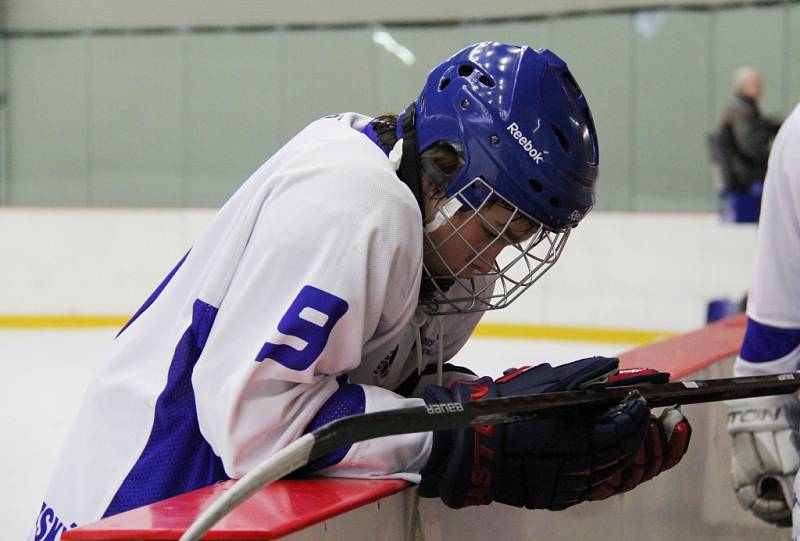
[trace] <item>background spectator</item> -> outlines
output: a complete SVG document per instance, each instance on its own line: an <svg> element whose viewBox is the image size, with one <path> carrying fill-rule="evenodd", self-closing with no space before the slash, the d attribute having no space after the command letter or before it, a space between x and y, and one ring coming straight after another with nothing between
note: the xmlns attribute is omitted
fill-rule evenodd
<svg viewBox="0 0 800 541"><path fill-rule="evenodd" d="M780 122L763 116L757 103L763 93L763 82L760 72L755 68L748 66L741 66L734 71L733 80L735 91L734 97L721 114L719 140L723 153L722 158L729 163L725 169L725 190L729 192L743 192L748 190L754 182L762 182L766 173L768 157L772 140L780 126Z"/></svg>

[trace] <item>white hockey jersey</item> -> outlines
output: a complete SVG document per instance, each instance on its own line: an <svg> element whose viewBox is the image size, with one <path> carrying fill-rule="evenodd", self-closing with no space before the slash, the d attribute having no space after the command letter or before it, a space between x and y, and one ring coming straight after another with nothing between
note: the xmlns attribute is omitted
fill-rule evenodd
<svg viewBox="0 0 800 541"><path fill-rule="evenodd" d="M64 530L228 478L236 478L310 429L342 415L421 405L423 401L391 392L416 371L415 335L421 331L423 363L434 362L440 351L447 360L466 342L481 314L450 316L434 323L417 309L422 266L422 221L416 201L383 151L362 132L370 119L353 113L317 120L291 140L252 175L218 213L187 254L115 339L111 358L89 388L78 417L64 445L32 535L35 540L58 539ZM356 477L400 477L416 483L430 451L430 433L394 436L358 443L316 465L324 475Z"/></svg>
<svg viewBox="0 0 800 541"><path fill-rule="evenodd" d="M748 325L741 353L735 364L735 375L743 376L800 370L800 106L797 106L782 126L772 146L762 199L753 283L748 296Z"/></svg>

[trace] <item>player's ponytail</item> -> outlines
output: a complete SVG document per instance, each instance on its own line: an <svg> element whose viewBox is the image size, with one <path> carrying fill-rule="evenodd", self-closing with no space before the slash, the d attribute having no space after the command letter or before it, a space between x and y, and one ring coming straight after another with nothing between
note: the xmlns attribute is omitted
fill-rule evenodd
<svg viewBox="0 0 800 541"><path fill-rule="evenodd" d="M396 131L398 115L393 113L387 113L374 118L370 123L372 128L376 134L380 145L387 154L393 149L398 139Z"/></svg>

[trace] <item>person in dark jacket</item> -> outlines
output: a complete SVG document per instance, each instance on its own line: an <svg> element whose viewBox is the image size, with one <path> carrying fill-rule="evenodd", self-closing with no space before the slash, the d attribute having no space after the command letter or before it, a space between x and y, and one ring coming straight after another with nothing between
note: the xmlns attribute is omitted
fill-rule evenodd
<svg viewBox="0 0 800 541"><path fill-rule="evenodd" d="M762 182L766 173L768 157L772 141L780 126L779 122L762 115L758 105L763 89L762 77L758 70L749 66L742 66L735 70L733 80L735 87L735 95L722 113L719 133L720 143L725 149L724 155L729 161L725 183L726 192L746 192L754 182Z"/></svg>

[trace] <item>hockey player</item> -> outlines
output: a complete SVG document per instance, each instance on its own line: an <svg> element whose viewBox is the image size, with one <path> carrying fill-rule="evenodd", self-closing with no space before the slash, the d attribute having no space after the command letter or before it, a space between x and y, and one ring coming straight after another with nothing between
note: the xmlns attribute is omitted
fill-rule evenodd
<svg viewBox="0 0 800 541"><path fill-rule="evenodd" d="M748 321L743 346L734 368L735 375L744 376L793 371L800 368L800 209L800 105L783 124L772 147L766 177L758 235L754 276L747 303ZM781 526L794 526L793 539L800 539L800 509L798 499L800 477L796 477L800 460L800 404L796 394L734 401L729 403L728 429L733 439L732 463L735 490L739 503L762 520Z"/></svg>
<svg viewBox="0 0 800 541"><path fill-rule="evenodd" d="M350 112L314 121L263 164L226 203L185 256L116 337L112 357L90 388L76 423L63 448L33 534L37 540L91 521L242 474L301 435L341 416L446 401L465 401L602 384L617 368L617 359L590 358L556 368L547 365L517 370L494 382L445 363L461 348L486 310L506 307L556 262L570 233L592 207L598 162L597 138L587 102L564 62L550 51L497 43L477 43L459 52L433 69L419 98L401 114L372 118ZM361 442L327 456L304 470L327 476L401 478L420 484L423 496L439 496L452 508L495 501L532 508L559 509L626 490L677 463L688 445L689 423L674 409L656 420L640 398L595 418L526 422L507 427L402 435Z"/></svg>

